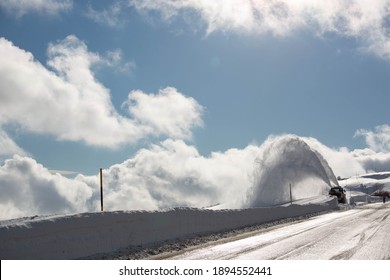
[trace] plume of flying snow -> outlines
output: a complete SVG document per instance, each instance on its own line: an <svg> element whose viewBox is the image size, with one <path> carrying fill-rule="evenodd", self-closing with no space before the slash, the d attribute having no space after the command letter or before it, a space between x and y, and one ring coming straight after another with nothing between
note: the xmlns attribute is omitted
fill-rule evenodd
<svg viewBox="0 0 390 280"><path fill-rule="evenodd" d="M274 138L270 137L261 147L261 151L256 160L257 165L255 171L255 175L253 185L248 194L248 202L250 207L256 207L269 206L287 203L291 201L324 195L328 193L330 187L338 184L336 178L328 164L319 152L315 150L301 138L293 135L287 135Z"/></svg>
<svg viewBox="0 0 390 280"><path fill-rule="evenodd" d="M330 186L338 184L332 171L341 175L351 172L350 168L358 168L363 172L362 162L368 165L368 160L380 156L371 149L354 154L343 149L335 150L327 147L315 139L293 135L270 136L261 146L249 145L243 149L231 149L224 152L214 152L207 156L200 155L196 147L189 145L182 140L169 139L140 150L132 158L103 170L104 196L104 209L108 211L115 210L159 210L174 207L197 207L242 208L275 205L290 202L290 183L292 186L293 201L310 197L319 197L327 194ZM0 169L0 219L6 219L36 215L77 213L98 210L100 206L99 175L91 176L79 175L72 179L67 178L58 173L50 171L29 157L14 156L4 162ZM389 159L384 153L383 164Z"/></svg>

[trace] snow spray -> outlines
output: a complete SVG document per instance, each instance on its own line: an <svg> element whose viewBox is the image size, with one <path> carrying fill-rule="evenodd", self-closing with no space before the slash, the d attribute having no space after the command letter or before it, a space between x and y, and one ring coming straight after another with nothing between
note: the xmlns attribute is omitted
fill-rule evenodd
<svg viewBox="0 0 390 280"><path fill-rule="evenodd" d="M249 188L247 200L248 207L261 207L278 205L291 202L296 200L327 195L330 187L338 184L335 176L329 165L322 156L300 137L291 135L276 137L271 137L262 145L260 153L255 162L254 177L253 186Z"/></svg>

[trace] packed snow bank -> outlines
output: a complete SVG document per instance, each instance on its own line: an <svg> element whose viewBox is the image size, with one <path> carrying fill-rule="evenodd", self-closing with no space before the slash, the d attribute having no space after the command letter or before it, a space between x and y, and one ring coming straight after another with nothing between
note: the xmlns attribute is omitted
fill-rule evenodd
<svg viewBox="0 0 390 280"><path fill-rule="evenodd" d="M347 198L350 204L361 202L374 202L381 201L383 198L373 195L379 191L386 191L390 192L390 172L379 172L377 173L371 173L344 179L339 180L339 184L344 187L347 191Z"/></svg>
<svg viewBox="0 0 390 280"><path fill-rule="evenodd" d="M198 235L219 232L263 223L285 218L290 218L337 208L337 201L333 199L328 199L321 204L294 205L265 208L256 208L229 210L215 210L188 208L181 208L155 212L142 211L89 213L68 216L36 217L4 221L0 222L0 259L70 259L86 257L94 254L114 251L129 246L145 246L179 238L188 238Z"/></svg>

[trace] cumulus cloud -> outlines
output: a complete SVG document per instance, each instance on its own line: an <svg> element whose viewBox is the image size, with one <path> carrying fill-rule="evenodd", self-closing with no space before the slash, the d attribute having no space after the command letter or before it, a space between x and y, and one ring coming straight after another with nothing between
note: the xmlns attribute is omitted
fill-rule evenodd
<svg viewBox="0 0 390 280"><path fill-rule="evenodd" d="M374 131L370 130L363 129L359 129L355 134L355 138L361 136L365 138L366 143L371 150L378 152L390 152L390 126L386 124L375 127Z"/></svg>
<svg viewBox="0 0 390 280"><path fill-rule="evenodd" d="M336 176L345 177L355 176L356 175L365 173L365 169L362 165L348 148L344 147L338 148L332 148L325 145L316 139L311 137L303 137L307 143L321 154L326 160Z"/></svg>
<svg viewBox="0 0 390 280"><path fill-rule="evenodd" d="M197 148L180 140L169 139L140 150L130 159L103 170L104 198L104 209L108 211L119 210L159 210L174 207L206 207L216 205L221 208L240 208L271 205L289 201L289 183L294 185L293 199L297 199L326 194L329 186L335 184L334 174L343 177L347 177L365 173L368 167L378 172L377 166L389 169L390 158L389 154L375 152L369 149L350 151L346 149L333 149L322 144L317 139L292 135L270 136L261 146L249 145L242 149L232 149L222 152L214 152L207 156L200 155ZM0 219L6 219L32 215L72 213L90 211L98 211L100 206L99 175L91 176L79 175L72 179L65 178L59 173L50 171L29 157L14 156L6 161L0 168Z"/></svg>
<svg viewBox="0 0 390 280"><path fill-rule="evenodd" d="M73 5L73 0L17 0L19 1L11 0L2 0L0 3L0 7L7 11L9 13L18 17L20 17L28 13L42 13L51 15L55 15L61 12L67 11L71 9Z"/></svg>
<svg viewBox="0 0 390 280"><path fill-rule="evenodd" d="M68 179L58 174L53 175L48 170L31 158L25 157L15 156L11 159L6 160L3 166L0 166L0 219L7 219L25 216L53 214L76 213L98 208L92 205L93 197L93 190L86 184L80 181Z"/></svg>
<svg viewBox="0 0 390 280"><path fill-rule="evenodd" d="M346 147L336 148L331 148L323 144L315 138L307 137L303 137L308 144L322 154L333 170L336 176L339 176L344 178L363 174L373 172L390 171L390 152L379 152L370 148L350 150Z"/></svg>
<svg viewBox="0 0 390 280"><path fill-rule="evenodd" d="M202 106L198 104L196 100L190 97L186 97L181 94L173 87L169 87L160 90L158 94L146 94L139 90L130 92L128 99L124 106L128 107L128 110L137 121L143 125L151 129L150 133L165 134L169 135L175 138L186 139L191 138L191 129L195 126L202 126L203 124L201 117L201 114L203 110Z"/></svg>
<svg viewBox="0 0 390 280"><path fill-rule="evenodd" d="M241 33L260 34L269 33L279 36L288 36L300 30L309 30L318 35L323 35L327 33L334 33L344 37L354 38L361 44L361 48L382 58L390 59L390 47L388 18L390 9L390 0L367 1L355 0L348 1L330 0L301 0L297 1L281 0L270 1L266 0L222 0L218 1L198 0L129 0L130 5L143 12L156 11L160 13L163 20L170 21L179 16L189 21L196 15L207 27L207 34L219 31L229 31ZM192 20L191 24L197 24L200 22Z"/></svg>
<svg viewBox="0 0 390 280"><path fill-rule="evenodd" d="M390 169L390 154L388 151L387 153L381 152L376 152L370 149L366 148L367 149L357 149L351 152L351 154L357 162L361 165L365 172L366 173L375 172L389 171ZM364 172L360 173L357 174L360 174L364 173Z"/></svg>
<svg viewBox="0 0 390 280"><path fill-rule="evenodd" d="M50 70L34 59L32 54L17 47L4 38L0 38L0 127L9 123L18 124L27 131L43 134L50 134L61 140L76 141L82 141L89 145L109 147L116 147L122 144L133 144L148 136L190 137L190 129L201 124L201 107L194 99L185 96L174 88L163 89L157 94L149 95L140 91L130 92L128 100L124 102L133 118L129 118L118 113L111 102L110 91L99 82L94 76L93 67L100 64L107 64L107 58L89 51L85 43L72 35L61 41L48 45L48 65ZM186 112L186 117L175 115L174 113ZM113 56L114 61L119 58Z"/></svg>
<svg viewBox="0 0 390 280"><path fill-rule="evenodd" d="M13 139L10 138L8 134L0 129L0 160L4 157L8 157L13 155L16 154L23 155L27 155L28 153L22 148L15 143Z"/></svg>
<svg viewBox="0 0 390 280"><path fill-rule="evenodd" d="M200 156L195 147L187 144L181 140L168 139L157 145L153 145L149 148L140 150L134 157L120 164L114 165L104 171L105 199L105 207L112 210L125 209L139 209L154 210L175 207L187 206L192 207L203 207L221 203L231 207L239 207L244 203L247 188L251 182L254 161L258 147L250 146L242 150L231 149L225 152L212 153L209 157ZM91 176L81 179L87 183L98 187L97 177Z"/></svg>
<svg viewBox="0 0 390 280"><path fill-rule="evenodd" d="M203 207L223 203L224 207L238 208L244 205L248 186L250 186L253 175L254 160L258 153L259 147L250 145L244 149L233 149L223 152L216 152L207 157L201 156L195 147L187 144L183 141L169 139L157 144L153 145L146 149L142 149L132 158L122 163L114 165L103 171L104 193L104 209L108 211L117 210L156 210L180 206ZM6 161L0 168L0 190L2 194L0 198L0 219L6 219L26 216L48 214L59 214L92 211L97 211L100 204L99 184L99 176L89 176L79 175L73 179L66 178L58 173L54 174L29 157L14 156Z"/></svg>

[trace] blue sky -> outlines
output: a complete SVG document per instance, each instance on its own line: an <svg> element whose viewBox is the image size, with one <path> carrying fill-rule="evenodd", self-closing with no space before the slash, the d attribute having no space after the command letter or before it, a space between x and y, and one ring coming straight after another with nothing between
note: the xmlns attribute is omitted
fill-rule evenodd
<svg viewBox="0 0 390 280"><path fill-rule="evenodd" d="M390 70L390 0L367 1L361 0L280 0L276 1L262 0L122 0L118 1L34 0L2 0L0 4L0 194L0 219L55 213L76 213L100 210L98 168L103 167L106 210L156 210L179 206L202 207L219 204L229 208L247 207L256 187L267 189L277 196L284 183L257 186L256 182L281 174L279 182L291 182L301 188L304 184L310 194L313 186L326 190L330 185L320 171L330 167L335 176L349 177L369 172L390 170L389 78ZM281 172L280 166L288 167L286 172Z"/></svg>
<svg viewBox="0 0 390 280"><path fill-rule="evenodd" d="M62 6L55 0L43 2L25 0L18 7L6 0L0 6L0 36L13 44L13 48L30 53L47 71L56 72L48 65L50 45L63 46L67 37L72 36L78 45L84 45L87 53L99 56L99 63L92 63L88 68L96 81L108 90L110 101L119 115L129 117L125 104L129 93L137 89L145 94L155 94L168 87L175 88L181 97L193 99L201 108L198 112L202 122L185 124L191 135L182 136L168 132L146 134L135 141L123 141L114 145L104 143L92 144L80 136L72 139L60 136L58 130L44 130L45 123L25 125L18 116L0 122L3 134L28 155L50 169L73 170L88 174L95 174L100 166L107 167L130 158L140 149L168 138L181 139L196 147L200 154L207 156L212 152L245 147L251 143L261 144L268 136L288 133L315 138L328 147L335 148L362 149L369 146L368 133L384 136L384 147L390 147L383 132L389 123L390 51L387 34L370 34L370 24L374 23L387 28L388 9L378 4L371 14L356 3L355 10L363 15L342 15L340 7L328 12L339 21L328 23L320 5L309 6L308 1L301 1L302 7L316 9L318 16L313 15L307 19L302 16L301 10L284 4L266 9L282 9L281 13L262 13L262 22L243 21L233 13L216 13L206 1L178 1L64 1ZM220 1L218 5L243 9L250 2ZM299 17L306 24L299 24L294 20L286 28L283 12ZM2 88L0 97L15 94ZM267 16L274 20L274 25L265 25ZM4 150L2 159L12 156ZM385 39L383 46L376 42ZM329 1L334 4L345 1ZM377 15L379 10L386 16ZM259 13L260 8L251 7ZM200 120L189 118L189 122ZM99 131L104 134L111 132Z"/></svg>

